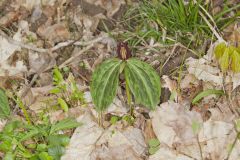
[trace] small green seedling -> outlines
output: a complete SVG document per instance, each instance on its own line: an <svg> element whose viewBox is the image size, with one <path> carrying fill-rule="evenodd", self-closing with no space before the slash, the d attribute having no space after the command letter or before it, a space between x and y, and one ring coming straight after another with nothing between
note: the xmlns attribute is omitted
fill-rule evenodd
<svg viewBox="0 0 240 160"><path fill-rule="evenodd" d="M156 138L152 138L154 139L150 139L148 143L149 149L150 150L148 150L150 155L152 155L156 153L159 149L160 147L160 143L158 139Z"/></svg>
<svg viewBox="0 0 240 160"><path fill-rule="evenodd" d="M117 120L118 122L121 118L117 116L112 116L110 120L110 123L113 125L117 123Z"/></svg>
<svg viewBox="0 0 240 160"><path fill-rule="evenodd" d="M77 122L73 119L65 119L53 124L48 121L42 124L28 124L22 121L18 121L14 120L7 123L3 130L0 134L0 152L4 154L3 160L12 160L19 159L26 160L24 159L35 160L60 160L61 156L65 153L65 148L70 140L69 136L59 133L59 131L63 131L68 129L72 129L77 127L82 124Z"/></svg>
<svg viewBox="0 0 240 160"><path fill-rule="evenodd" d="M230 45L228 45L224 42L217 44L214 50L215 56L219 63L220 67L223 72L225 72L229 69L236 73L240 72L240 48L235 47Z"/></svg>
<svg viewBox="0 0 240 160"><path fill-rule="evenodd" d="M116 95L119 81L119 76L123 73L125 79L126 85L126 92L128 103L131 109L132 93L134 97L135 103L141 104L150 109L155 109L157 105L160 101L160 97L161 89L160 78L156 72L150 65L135 58L132 58L128 47L126 43L120 43L118 46L118 58L114 58L104 61L101 65L97 67L92 76L92 80L90 88L92 98L95 105L96 110L99 112L106 110L113 101Z"/></svg>
<svg viewBox="0 0 240 160"><path fill-rule="evenodd" d="M78 89L77 84L73 76L70 72L69 68L64 70L65 73L69 73L67 80L66 81L63 77L63 75L60 70L56 67L53 71L53 84L56 86L49 92L58 96L58 104L61 108L63 110L66 112L68 111L69 105L71 106L78 105L80 101L80 103L84 103L84 99L83 92Z"/></svg>

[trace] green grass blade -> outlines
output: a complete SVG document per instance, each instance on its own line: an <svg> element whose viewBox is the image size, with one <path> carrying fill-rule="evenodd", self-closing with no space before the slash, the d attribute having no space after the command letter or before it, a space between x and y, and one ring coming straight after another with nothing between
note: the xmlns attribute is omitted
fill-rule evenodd
<svg viewBox="0 0 240 160"><path fill-rule="evenodd" d="M205 97L213 94L218 95L223 95L224 94L223 90L222 90L208 89L210 90L206 90L201 92L192 100L192 104L194 104L198 103L201 99Z"/></svg>
<svg viewBox="0 0 240 160"><path fill-rule="evenodd" d="M4 90L0 88L0 118L5 118L9 116L10 114L10 109L7 96L6 95Z"/></svg>

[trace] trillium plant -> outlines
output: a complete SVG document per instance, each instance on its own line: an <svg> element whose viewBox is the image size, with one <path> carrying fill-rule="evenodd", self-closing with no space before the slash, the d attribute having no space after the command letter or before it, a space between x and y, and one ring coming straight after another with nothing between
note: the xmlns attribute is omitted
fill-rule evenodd
<svg viewBox="0 0 240 160"><path fill-rule="evenodd" d="M93 73L90 88L91 95L96 109L100 113L107 109L113 101L117 93L117 89L119 84L120 74L124 75L124 77L126 88L126 92L128 104L130 108L130 111L132 111L132 104L133 96L135 104L140 104L152 110L154 110L160 101L161 88L160 79L158 75L154 69L150 65L135 58L133 58L127 45L127 43L122 42L118 44L117 51L119 57L109 59L105 61L97 67Z"/></svg>

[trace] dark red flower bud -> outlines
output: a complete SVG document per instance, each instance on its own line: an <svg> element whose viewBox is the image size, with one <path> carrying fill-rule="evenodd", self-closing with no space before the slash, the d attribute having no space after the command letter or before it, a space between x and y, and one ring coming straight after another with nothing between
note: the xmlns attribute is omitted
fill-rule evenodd
<svg viewBox="0 0 240 160"><path fill-rule="evenodd" d="M126 60L132 56L130 51L128 47L128 43L123 42L119 42L121 43L118 43L117 50L118 57L123 60Z"/></svg>

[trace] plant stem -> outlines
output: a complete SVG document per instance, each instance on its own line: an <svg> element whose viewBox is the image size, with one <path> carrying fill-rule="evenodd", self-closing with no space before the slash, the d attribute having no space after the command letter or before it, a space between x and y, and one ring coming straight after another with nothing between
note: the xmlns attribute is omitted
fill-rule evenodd
<svg viewBox="0 0 240 160"><path fill-rule="evenodd" d="M196 139L197 137L197 141L200 153L201 159L202 160L204 160L203 155L202 149L201 146L199 139L199 136L198 133Z"/></svg>
<svg viewBox="0 0 240 160"><path fill-rule="evenodd" d="M230 158L232 151L236 144L239 136L240 136L240 132L238 132L235 138L230 151L228 154L227 158L225 159L228 160Z"/></svg>
<svg viewBox="0 0 240 160"><path fill-rule="evenodd" d="M102 110L98 115L98 125L102 127L103 127L102 116L103 118L102 114L103 116Z"/></svg>
<svg viewBox="0 0 240 160"><path fill-rule="evenodd" d="M126 78L126 73L125 75L126 85L126 89L127 101L130 108L130 116L133 116L133 112L132 99L129 87L129 83L127 79Z"/></svg>
<svg viewBox="0 0 240 160"><path fill-rule="evenodd" d="M22 101L19 97L17 97L16 102L21 109L23 113L26 120L27 120L28 124L32 124L30 118L30 117L25 106Z"/></svg>

